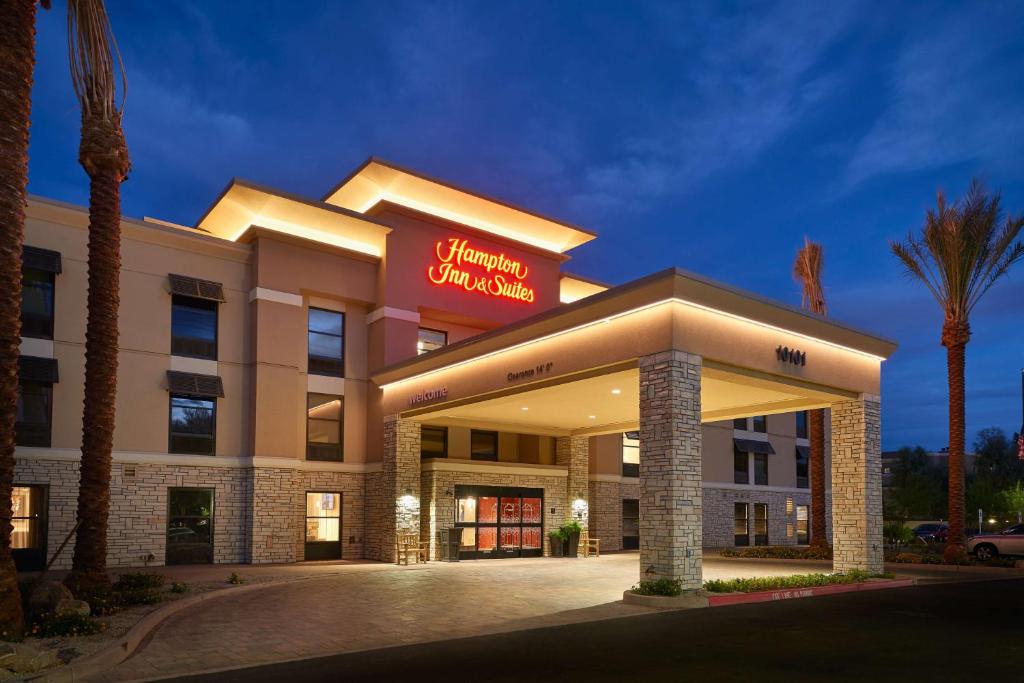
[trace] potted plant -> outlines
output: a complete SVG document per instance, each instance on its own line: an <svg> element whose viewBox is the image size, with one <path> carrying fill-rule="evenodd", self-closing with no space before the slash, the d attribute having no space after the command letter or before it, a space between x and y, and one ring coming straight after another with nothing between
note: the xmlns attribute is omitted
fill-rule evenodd
<svg viewBox="0 0 1024 683"><path fill-rule="evenodd" d="M572 520L561 525L559 529L565 548L565 556L570 557L577 557L578 546L580 535L582 528L578 521Z"/></svg>
<svg viewBox="0 0 1024 683"><path fill-rule="evenodd" d="M564 542L560 528L549 532L548 536L550 545L550 557L564 557Z"/></svg>

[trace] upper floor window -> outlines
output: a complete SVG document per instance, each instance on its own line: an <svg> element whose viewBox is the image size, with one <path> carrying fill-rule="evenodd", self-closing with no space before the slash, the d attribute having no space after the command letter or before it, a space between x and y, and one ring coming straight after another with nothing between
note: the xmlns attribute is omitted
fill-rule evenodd
<svg viewBox="0 0 1024 683"><path fill-rule="evenodd" d="M417 351L417 355L421 355L428 352L441 348L447 345L447 332L428 328L419 328L418 332Z"/></svg>
<svg viewBox="0 0 1024 683"><path fill-rule="evenodd" d="M760 416L756 416L752 418L752 431L762 433L766 433L767 431L766 416L762 415Z"/></svg>
<svg viewBox="0 0 1024 683"><path fill-rule="evenodd" d="M218 305L216 301L172 294L172 329L171 352L174 355L213 360L217 358Z"/></svg>
<svg viewBox="0 0 1024 683"><path fill-rule="evenodd" d="M471 430L471 459L476 460L498 461L498 433L491 431Z"/></svg>
<svg viewBox="0 0 1024 683"><path fill-rule="evenodd" d="M445 427L431 426L421 426L421 458L425 459L434 458L448 458L448 429Z"/></svg>
<svg viewBox="0 0 1024 683"><path fill-rule="evenodd" d="M796 438L808 438L808 411L800 411L796 413Z"/></svg>
<svg viewBox="0 0 1024 683"><path fill-rule="evenodd" d="M216 400L211 398L183 395L171 393L170 398L170 424L169 453L215 455L216 411Z"/></svg>
<svg viewBox="0 0 1024 683"><path fill-rule="evenodd" d="M754 453L754 485L768 485L768 453Z"/></svg>
<svg viewBox="0 0 1024 683"><path fill-rule="evenodd" d="M734 429L744 431L748 430L747 418L737 418L733 420Z"/></svg>
<svg viewBox="0 0 1024 683"><path fill-rule="evenodd" d="M19 384L19 391L16 410L15 435L15 442L17 446L38 447L50 447L51 443L52 395L52 384L43 382L22 380Z"/></svg>
<svg viewBox="0 0 1024 683"><path fill-rule="evenodd" d="M308 393L307 398L307 460L343 461L344 401L342 397L315 393Z"/></svg>
<svg viewBox="0 0 1024 683"><path fill-rule="evenodd" d="M734 483L739 484L749 484L749 457L748 453L734 446Z"/></svg>
<svg viewBox="0 0 1024 683"><path fill-rule="evenodd" d="M54 319L55 275L62 272L61 255L57 252L25 245L23 249L22 272L21 337L53 339Z"/></svg>
<svg viewBox="0 0 1024 683"><path fill-rule="evenodd" d="M622 475L629 477L639 477L639 433L635 431L622 433Z"/></svg>
<svg viewBox="0 0 1024 683"><path fill-rule="evenodd" d="M344 313L310 307L308 317L308 373L313 374L340 377L344 377Z"/></svg>
<svg viewBox="0 0 1024 683"><path fill-rule="evenodd" d="M809 488L809 455L807 447L797 446L795 455L796 467L796 486L799 488Z"/></svg>

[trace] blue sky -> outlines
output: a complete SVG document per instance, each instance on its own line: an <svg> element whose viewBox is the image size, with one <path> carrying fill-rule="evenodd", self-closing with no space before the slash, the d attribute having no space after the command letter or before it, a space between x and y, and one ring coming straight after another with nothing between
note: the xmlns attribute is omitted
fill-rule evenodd
<svg viewBox="0 0 1024 683"><path fill-rule="evenodd" d="M1024 213L1024 6L1014 2L738 3L515 2L220 3L107 1L130 78L125 123L134 170L123 188L124 213L192 224L233 175L317 198L371 153L595 229L601 238L575 251L569 270L617 283L675 265L796 305L801 294L790 273L793 257L805 234L825 244L825 287L833 317L895 338L902 347L883 367L883 443L887 449L910 443L936 448L946 445L945 357L939 342L941 312L922 286L907 281L886 243L919 228L938 188L958 197L975 175L1002 192L1007 211ZM79 204L87 202L87 179L77 163L78 115L68 76L63 4L40 14L29 191ZM1016 430L1020 420L1020 370L1024 365L1024 268L1021 264L977 308L968 355L968 439L985 426Z"/></svg>

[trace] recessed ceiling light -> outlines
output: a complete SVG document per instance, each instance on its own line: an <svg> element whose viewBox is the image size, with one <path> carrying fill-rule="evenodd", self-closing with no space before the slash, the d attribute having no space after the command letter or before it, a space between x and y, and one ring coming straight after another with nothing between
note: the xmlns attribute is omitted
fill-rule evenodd
<svg viewBox="0 0 1024 683"><path fill-rule="evenodd" d="M522 406L521 409L523 411L527 411L530 409L526 406Z"/></svg>
<svg viewBox="0 0 1024 683"><path fill-rule="evenodd" d="M615 388L611 390L611 392L613 395L617 395L621 394L621 389L617 388Z"/></svg>
<svg viewBox="0 0 1024 683"><path fill-rule="evenodd" d="M592 419L596 419L596 415L590 415L589 414L588 419L594 420Z"/></svg>

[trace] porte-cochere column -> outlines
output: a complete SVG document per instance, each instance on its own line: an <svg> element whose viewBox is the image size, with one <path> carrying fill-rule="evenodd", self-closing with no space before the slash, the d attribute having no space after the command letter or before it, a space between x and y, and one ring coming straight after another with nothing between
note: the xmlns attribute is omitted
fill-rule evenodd
<svg viewBox="0 0 1024 683"><path fill-rule="evenodd" d="M567 467L567 503L569 507L566 513L570 519L576 520L585 528L589 528L589 438L584 436L556 437L556 464Z"/></svg>
<svg viewBox="0 0 1024 683"><path fill-rule="evenodd" d="M883 571L881 458L880 447L880 397L865 394L858 398L831 404L832 433L831 451L833 539L833 567L837 572L858 569L875 573Z"/></svg>
<svg viewBox="0 0 1024 683"><path fill-rule="evenodd" d="M702 587L702 444L700 395L702 360L700 356L674 350L640 358L640 378L640 579L652 580L660 578L681 579L683 590L696 590Z"/></svg>
<svg viewBox="0 0 1024 683"><path fill-rule="evenodd" d="M368 537L367 556L375 560L394 561L396 534L400 532L420 532L420 423L400 418L395 414L383 418L383 461L381 471L367 475L367 494L371 507L367 521Z"/></svg>

